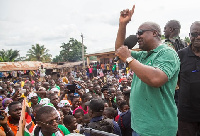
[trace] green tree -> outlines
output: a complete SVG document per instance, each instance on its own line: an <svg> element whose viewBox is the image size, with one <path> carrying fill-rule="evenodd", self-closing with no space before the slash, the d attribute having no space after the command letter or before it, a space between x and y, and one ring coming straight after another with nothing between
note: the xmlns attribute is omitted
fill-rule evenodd
<svg viewBox="0 0 200 136"><path fill-rule="evenodd" d="M6 50L2 49L0 52L0 62L14 62L15 60L19 55L19 51L18 50L14 50L10 49L11 50Z"/></svg>
<svg viewBox="0 0 200 136"><path fill-rule="evenodd" d="M184 41L189 45L191 42L189 37L185 37Z"/></svg>
<svg viewBox="0 0 200 136"><path fill-rule="evenodd" d="M61 47L60 55L58 57L57 55L57 60L58 58L61 62L62 61L74 62L82 60L82 43L73 38L70 38L69 42L67 44L65 43L61 44L63 45L59 47ZM87 48L85 45L84 48L84 52L85 54ZM56 59L55 57L54 61Z"/></svg>
<svg viewBox="0 0 200 136"><path fill-rule="evenodd" d="M161 35L161 40L165 40L165 36L163 35Z"/></svg>
<svg viewBox="0 0 200 136"><path fill-rule="evenodd" d="M97 60L97 56L91 56L90 55L89 60L95 60L96 61Z"/></svg>
<svg viewBox="0 0 200 136"><path fill-rule="evenodd" d="M54 59L53 57L53 62L63 62L65 60L63 60L61 55L56 55Z"/></svg>
<svg viewBox="0 0 200 136"><path fill-rule="evenodd" d="M50 51L43 46L45 45L41 45L41 46L38 44L34 45L32 45L32 48L28 50L26 56L29 58L26 60L35 61L50 62L51 62L51 57L52 55L47 53Z"/></svg>

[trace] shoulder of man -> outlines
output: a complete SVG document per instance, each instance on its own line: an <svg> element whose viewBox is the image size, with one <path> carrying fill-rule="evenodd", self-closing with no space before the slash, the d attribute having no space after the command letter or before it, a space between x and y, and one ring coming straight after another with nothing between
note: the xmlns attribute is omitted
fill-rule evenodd
<svg viewBox="0 0 200 136"><path fill-rule="evenodd" d="M60 124L59 123L58 127L64 134L65 135L70 134L69 130L64 126Z"/></svg>

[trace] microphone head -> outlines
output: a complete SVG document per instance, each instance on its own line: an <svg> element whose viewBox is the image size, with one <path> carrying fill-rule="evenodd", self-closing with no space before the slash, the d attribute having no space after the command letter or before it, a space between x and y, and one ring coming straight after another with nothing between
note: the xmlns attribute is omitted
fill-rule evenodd
<svg viewBox="0 0 200 136"><path fill-rule="evenodd" d="M138 40L137 36L135 35L131 35L129 36L125 39L124 44L126 46L128 46L128 49L131 49L137 44Z"/></svg>

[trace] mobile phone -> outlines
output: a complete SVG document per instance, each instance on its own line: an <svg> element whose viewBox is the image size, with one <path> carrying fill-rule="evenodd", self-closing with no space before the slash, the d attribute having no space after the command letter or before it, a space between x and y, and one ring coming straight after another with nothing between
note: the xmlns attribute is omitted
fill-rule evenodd
<svg viewBox="0 0 200 136"><path fill-rule="evenodd" d="M76 84L70 84L72 85L67 85L67 89L69 90L68 93L74 93L76 88Z"/></svg>
<svg viewBox="0 0 200 136"><path fill-rule="evenodd" d="M0 120L4 120L5 117L2 115L3 113L4 112L0 111Z"/></svg>

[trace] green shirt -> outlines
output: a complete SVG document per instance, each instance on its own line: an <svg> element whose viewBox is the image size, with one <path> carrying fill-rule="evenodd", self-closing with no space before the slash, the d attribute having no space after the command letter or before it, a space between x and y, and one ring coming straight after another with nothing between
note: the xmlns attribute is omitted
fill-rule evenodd
<svg viewBox="0 0 200 136"><path fill-rule="evenodd" d="M59 123L58 128L64 133L62 134L66 135L70 134L69 130L64 126L60 124ZM53 133L52 136L55 136L55 133Z"/></svg>
<svg viewBox="0 0 200 136"><path fill-rule="evenodd" d="M132 56L144 65L148 65L153 67L158 68L164 72L168 76L168 81L162 86L158 88L152 87L143 82L134 74L134 76L131 87L130 103L131 117L131 126L134 131L143 136L175 136L177 131L178 124L177 115L177 108L175 104L174 98L175 88L177 83L180 66L180 61L176 51L164 44L159 46L155 49L148 52L144 51L138 51L140 52L132 51L131 54Z"/></svg>

